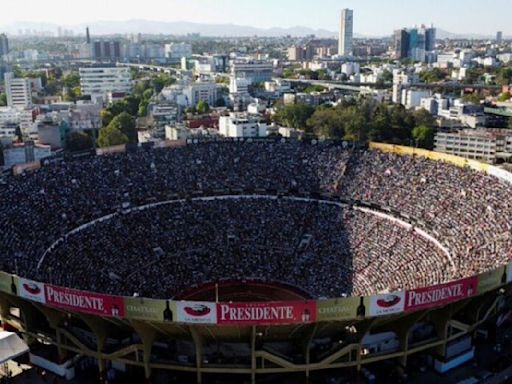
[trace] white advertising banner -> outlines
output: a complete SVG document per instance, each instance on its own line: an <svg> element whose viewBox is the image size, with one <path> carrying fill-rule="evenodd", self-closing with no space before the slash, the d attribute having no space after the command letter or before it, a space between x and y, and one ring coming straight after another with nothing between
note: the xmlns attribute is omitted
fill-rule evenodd
<svg viewBox="0 0 512 384"><path fill-rule="evenodd" d="M27 299L33 301L39 302L45 304L46 302L44 284L42 283L22 278L20 277L18 287L19 285L19 296Z"/></svg>
<svg viewBox="0 0 512 384"><path fill-rule="evenodd" d="M217 320L217 309L215 303L201 302L194 302L180 301L176 303L177 309L177 316L176 321L181 323L202 324L216 324Z"/></svg>
<svg viewBox="0 0 512 384"><path fill-rule="evenodd" d="M372 296L370 298L370 316L384 316L399 313L404 311L405 305L405 292L394 292L396 293L383 294Z"/></svg>

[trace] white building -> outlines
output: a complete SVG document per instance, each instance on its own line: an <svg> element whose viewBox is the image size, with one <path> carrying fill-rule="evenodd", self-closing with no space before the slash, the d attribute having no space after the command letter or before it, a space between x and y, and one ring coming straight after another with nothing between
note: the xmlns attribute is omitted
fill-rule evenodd
<svg viewBox="0 0 512 384"><path fill-rule="evenodd" d="M217 99L217 84L213 82L195 82L183 88L183 94L187 101L187 106L196 106L199 101L203 101L207 103L211 106L215 106Z"/></svg>
<svg viewBox="0 0 512 384"><path fill-rule="evenodd" d="M169 44L165 44L164 49L165 57L171 59L180 60L184 57L188 58L192 56L193 51L191 45L186 43L173 43Z"/></svg>
<svg viewBox="0 0 512 384"><path fill-rule="evenodd" d="M403 71L396 68L393 72L393 96L392 100L394 103L398 103L401 101L403 88L408 86L419 82L419 76L416 72L412 71Z"/></svg>
<svg viewBox="0 0 512 384"><path fill-rule="evenodd" d="M219 133L226 137L266 137L268 127L266 123L262 122L259 117L250 115L246 113L230 113L230 116L221 116L219 119Z"/></svg>
<svg viewBox="0 0 512 384"><path fill-rule="evenodd" d="M249 95L249 87L251 84L250 80L249 80L245 78L234 78L232 75L230 78L229 92L233 94L235 93L241 95Z"/></svg>
<svg viewBox="0 0 512 384"><path fill-rule="evenodd" d="M6 96L7 94L7 103L9 107L24 108L30 107L32 104L32 84L31 80L26 78L20 79L14 78L14 74L10 72L4 74Z"/></svg>
<svg viewBox="0 0 512 384"><path fill-rule="evenodd" d="M347 76L348 77L353 76L351 75L356 75L360 74L360 67L359 63L352 62L348 62L341 65L341 72Z"/></svg>
<svg viewBox="0 0 512 384"><path fill-rule="evenodd" d="M347 9L343 9L341 12L340 22L339 37L338 50L338 54L344 56L348 56L352 55L353 51L353 10Z"/></svg>
<svg viewBox="0 0 512 384"><path fill-rule="evenodd" d="M127 94L131 93L133 84L131 77L130 69L127 67L93 67L89 68L79 68L81 90L82 94L90 96L93 102L104 102L107 100L109 93L122 93Z"/></svg>
<svg viewBox="0 0 512 384"><path fill-rule="evenodd" d="M7 124L19 124L20 121L19 110L15 108L11 107L0 107L0 127Z"/></svg>
<svg viewBox="0 0 512 384"><path fill-rule="evenodd" d="M421 105L421 101L423 98L427 98L431 96L431 90L405 89L402 92L402 97L401 104L408 108L408 109L418 107Z"/></svg>

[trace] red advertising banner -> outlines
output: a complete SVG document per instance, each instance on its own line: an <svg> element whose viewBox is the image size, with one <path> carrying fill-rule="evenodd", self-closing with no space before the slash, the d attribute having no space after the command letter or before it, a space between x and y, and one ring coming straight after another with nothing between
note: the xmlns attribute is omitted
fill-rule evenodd
<svg viewBox="0 0 512 384"><path fill-rule="evenodd" d="M45 285L46 297L46 303L51 306L77 312L87 313L107 317L124 317L124 301L122 297L112 296L77 290L49 285Z"/></svg>
<svg viewBox="0 0 512 384"><path fill-rule="evenodd" d="M221 303L217 304L217 325L280 325L302 323L310 323L316 321L316 301L296 301L294 302L280 302L258 303Z"/></svg>
<svg viewBox="0 0 512 384"><path fill-rule="evenodd" d="M426 309L432 307L440 306L461 300L465 298L471 297L476 293L478 285L478 277L472 277L466 279L431 287L406 291L405 311L410 311Z"/></svg>

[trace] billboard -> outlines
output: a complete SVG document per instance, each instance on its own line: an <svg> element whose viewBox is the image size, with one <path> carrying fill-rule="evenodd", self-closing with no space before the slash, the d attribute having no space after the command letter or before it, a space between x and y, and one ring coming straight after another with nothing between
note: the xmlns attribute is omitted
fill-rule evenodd
<svg viewBox="0 0 512 384"><path fill-rule="evenodd" d="M48 305L59 308L72 311L85 313L107 317L124 317L124 302L122 297L113 296L94 293L59 287L51 285L45 285L46 301Z"/></svg>
<svg viewBox="0 0 512 384"><path fill-rule="evenodd" d="M378 316L384 316L399 313L404 311L405 297L405 292L395 292L393 293L376 295L369 298L369 314L371 317Z"/></svg>
<svg viewBox="0 0 512 384"><path fill-rule="evenodd" d="M18 282L19 278L17 276L9 274L4 272L0 272L0 291L11 294L17 296L18 294Z"/></svg>
<svg viewBox="0 0 512 384"><path fill-rule="evenodd" d="M202 302L195 302L181 301L176 303L176 321L181 323L202 324L216 324L217 318L217 307L216 303Z"/></svg>
<svg viewBox="0 0 512 384"><path fill-rule="evenodd" d="M19 278L18 283L18 295L23 298L45 304L46 302L45 295L45 291L44 284L34 281L22 278Z"/></svg>
<svg viewBox="0 0 512 384"><path fill-rule="evenodd" d="M349 320L366 316L367 303L364 298L354 297L349 297L345 298L328 300L323 300L317 301L317 310L316 321L326 321Z"/></svg>
<svg viewBox="0 0 512 384"><path fill-rule="evenodd" d="M472 277L466 279L431 287L407 291L405 307L405 311L410 311L426 309L432 307L445 305L475 295L478 285L478 277Z"/></svg>
<svg viewBox="0 0 512 384"><path fill-rule="evenodd" d="M134 297L124 297L124 309L125 318L132 319L151 321L169 322L176 321L175 315L176 313L176 303L168 300L157 300Z"/></svg>
<svg viewBox="0 0 512 384"><path fill-rule="evenodd" d="M316 321L316 301L293 301L295 302L241 303L221 303L217 305L217 325L278 325L302 323L310 323Z"/></svg>

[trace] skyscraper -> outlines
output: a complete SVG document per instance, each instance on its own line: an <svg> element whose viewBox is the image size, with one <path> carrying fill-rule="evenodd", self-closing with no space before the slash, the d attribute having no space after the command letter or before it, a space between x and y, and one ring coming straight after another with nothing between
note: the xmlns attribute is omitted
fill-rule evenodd
<svg viewBox="0 0 512 384"><path fill-rule="evenodd" d="M87 25L86 30L86 43L89 44L91 43L90 34L89 28Z"/></svg>
<svg viewBox="0 0 512 384"><path fill-rule="evenodd" d="M394 45L395 59L399 60L404 59L408 57L409 43L409 35L406 29L403 29L395 31L394 36Z"/></svg>
<svg viewBox="0 0 512 384"><path fill-rule="evenodd" d="M436 38L436 30L433 26L429 28L422 25L420 28L404 29L395 31L394 36L394 42L395 58L400 59L409 58L415 61L420 61L424 62L431 54L435 50Z"/></svg>
<svg viewBox="0 0 512 384"><path fill-rule="evenodd" d="M499 44L501 44L503 39L503 33L502 31L498 31L496 35L496 42Z"/></svg>
<svg viewBox="0 0 512 384"><path fill-rule="evenodd" d="M341 11L340 24L339 37L338 54L345 56L352 55L353 51L353 10L348 9L344 9Z"/></svg>
<svg viewBox="0 0 512 384"><path fill-rule="evenodd" d="M6 35L2 33L1 35L0 33L0 60L2 56L7 54L9 51L9 46L8 39Z"/></svg>

